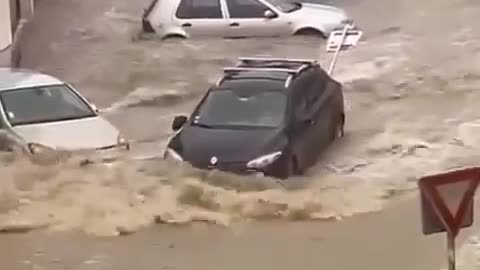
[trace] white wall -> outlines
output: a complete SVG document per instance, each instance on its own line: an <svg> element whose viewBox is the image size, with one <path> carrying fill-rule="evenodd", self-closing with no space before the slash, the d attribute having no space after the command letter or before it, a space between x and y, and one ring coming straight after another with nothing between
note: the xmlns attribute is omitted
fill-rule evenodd
<svg viewBox="0 0 480 270"><path fill-rule="evenodd" d="M11 44L12 40L11 26L10 13L10 5L9 7L10 1L8 0L0 0L0 50L4 50L7 46Z"/></svg>

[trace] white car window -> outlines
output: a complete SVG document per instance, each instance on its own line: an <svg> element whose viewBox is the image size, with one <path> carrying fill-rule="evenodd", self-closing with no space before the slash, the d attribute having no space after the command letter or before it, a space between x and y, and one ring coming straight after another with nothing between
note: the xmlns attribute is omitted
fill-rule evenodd
<svg viewBox="0 0 480 270"><path fill-rule="evenodd" d="M264 18L264 14L268 7L258 1L254 0L227 0L228 7L229 13L231 18Z"/></svg>
<svg viewBox="0 0 480 270"><path fill-rule="evenodd" d="M182 19L218 19L223 17L220 4L220 0L182 0L178 8L176 13L176 17Z"/></svg>

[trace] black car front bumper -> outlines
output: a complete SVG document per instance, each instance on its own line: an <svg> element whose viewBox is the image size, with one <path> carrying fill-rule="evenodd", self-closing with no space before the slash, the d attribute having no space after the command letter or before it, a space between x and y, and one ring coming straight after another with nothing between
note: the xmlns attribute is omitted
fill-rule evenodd
<svg viewBox="0 0 480 270"><path fill-rule="evenodd" d="M258 177L267 175L267 171L262 169L260 169L248 168L244 162L230 162L225 163L221 163L214 165L208 164L210 165L202 164L190 164L194 167L199 169L208 170L217 170L219 171L231 173L242 176L256 176Z"/></svg>

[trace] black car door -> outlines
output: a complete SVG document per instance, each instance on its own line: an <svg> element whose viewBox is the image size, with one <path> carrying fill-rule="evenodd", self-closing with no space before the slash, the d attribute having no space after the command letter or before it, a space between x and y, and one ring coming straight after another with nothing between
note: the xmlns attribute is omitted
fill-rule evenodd
<svg viewBox="0 0 480 270"><path fill-rule="evenodd" d="M315 120L313 128L314 137L312 140L313 145L311 147L316 150L314 160L318 155L319 153L327 148L330 142L331 130L330 131L331 121L333 118L331 105L332 105L333 92L325 88L326 82L326 77L323 76L322 72L316 72L308 89L307 100L307 108Z"/></svg>
<svg viewBox="0 0 480 270"><path fill-rule="evenodd" d="M311 126L306 122L307 112L307 101L305 96L297 95L292 101L289 134L291 146L299 164L303 168L308 165L309 160L308 147L310 146L309 139L311 131L310 132Z"/></svg>
<svg viewBox="0 0 480 270"><path fill-rule="evenodd" d="M322 84L324 78L320 77L317 69L312 69L303 73L301 78L302 82L297 85L302 86L301 99L307 103L302 117L309 120L303 121L302 148L303 158L305 166L312 166L316 161L319 153L327 147L329 143L328 129L330 113L330 109L329 102L331 98L330 93L324 91L324 84Z"/></svg>

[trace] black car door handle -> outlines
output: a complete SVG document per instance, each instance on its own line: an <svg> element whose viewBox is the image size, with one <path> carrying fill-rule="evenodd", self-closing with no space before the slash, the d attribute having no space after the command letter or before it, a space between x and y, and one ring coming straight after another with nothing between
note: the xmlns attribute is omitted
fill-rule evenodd
<svg viewBox="0 0 480 270"><path fill-rule="evenodd" d="M234 27L238 27L239 25L239 23L235 22L229 24L231 25L229 26Z"/></svg>
<svg viewBox="0 0 480 270"><path fill-rule="evenodd" d="M306 119L303 119L302 121L305 126L315 125L313 124L315 124L315 120L310 118Z"/></svg>
<svg viewBox="0 0 480 270"><path fill-rule="evenodd" d="M190 23L185 23L180 26L184 27L190 27L193 25Z"/></svg>

